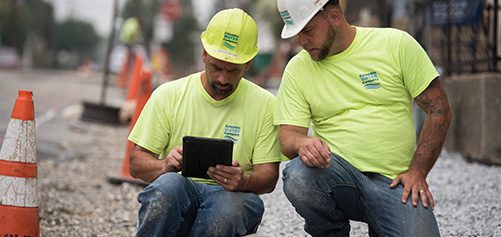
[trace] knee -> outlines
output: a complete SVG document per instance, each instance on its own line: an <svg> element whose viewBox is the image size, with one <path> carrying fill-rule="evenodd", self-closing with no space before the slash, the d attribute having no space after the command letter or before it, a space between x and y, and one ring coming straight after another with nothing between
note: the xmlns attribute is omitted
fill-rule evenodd
<svg viewBox="0 0 501 237"><path fill-rule="evenodd" d="M138 199L140 203L147 202L170 203L175 201L176 195L171 195L177 193L171 190L181 190L187 182L189 182L186 178L176 173L165 173L159 177L151 183L138 195Z"/></svg>
<svg viewBox="0 0 501 237"><path fill-rule="evenodd" d="M308 167L298 158L297 158L290 161L287 165L283 172L283 188L284 192L289 199L307 199L310 194L312 190L315 176L313 168Z"/></svg>
<svg viewBox="0 0 501 237"><path fill-rule="evenodd" d="M228 195L224 201L225 205L219 212L224 214L220 216L226 217L230 220L240 219L244 216L241 215L252 216L257 216L261 217L264 212L264 206L263 202L258 195L251 193L240 193L229 193L232 195Z"/></svg>
<svg viewBox="0 0 501 237"><path fill-rule="evenodd" d="M218 215L213 216L213 220L209 223L208 230L213 232L208 236L227 236L235 234L239 236L249 234L255 232L262 219L264 212L264 205L261 199L257 195L250 193L233 193L237 195L231 195L224 200L224 207L218 208L214 211Z"/></svg>

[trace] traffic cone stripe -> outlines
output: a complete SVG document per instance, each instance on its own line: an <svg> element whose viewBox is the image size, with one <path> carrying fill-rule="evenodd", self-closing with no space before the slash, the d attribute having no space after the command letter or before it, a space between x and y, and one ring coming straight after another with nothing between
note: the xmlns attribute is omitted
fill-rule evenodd
<svg viewBox="0 0 501 237"><path fill-rule="evenodd" d="M35 131L36 127L34 121L26 121L15 119L11 119L5 135L2 147L0 151L0 160L10 161L17 162L36 163L36 156Z"/></svg>
<svg viewBox="0 0 501 237"><path fill-rule="evenodd" d="M6 205L22 207L37 207L37 179L31 179L12 177L0 175L0 201L1 205Z"/></svg>
<svg viewBox="0 0 501 237"><path fill-rule="evenodd" d="M32 163L12 162L1 160L0 161L0 175L16 177L25 178L36 178L37 176L37 168L36 164Z"/></svg>
<svg viewBox="0 0 501 237"><path fill-rule="evenodd" d="M11 116L11 118L15 119L26 120L34 120L34 109L32 97L32 93L33 92L29 91L20 90L13 109Z"/></svg>
<svg viewBox="0 0 501 237"><path fill-rule="evenodd" d="M15 236L22 237L26 236L33 237L39 236L39 222L38 218L34 219L33 217L38 215L38 209L21 207L5 206L0 206L0 213L9 213L9 215L0 215L0 226L4 224L9 228L4 229L0 229L0 237L9 236Z"/></svg>

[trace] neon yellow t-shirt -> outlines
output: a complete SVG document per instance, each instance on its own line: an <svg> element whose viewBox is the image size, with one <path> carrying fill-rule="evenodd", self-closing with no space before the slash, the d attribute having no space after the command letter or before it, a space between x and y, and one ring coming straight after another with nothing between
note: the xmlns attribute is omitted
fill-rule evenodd
<svg viewBox="0 0 501 237"><path fill-rule="evenodd" d="M438 77L437 72L423 48L407 33L396 29L369 28L357 27L356 37L347 50L318 62L313 61L304 49L290 61L286 67L278 94L277 111L274 124L286 124L309 128L311 118L313 135L327 142L332 152L339 155L363 172L375 172L393 178L408 169L414 152L416 139L412 113L412 99L425 90L432 80Z"/></svg>
<svg viewBox="0 0 501 237"><path fill-rule="evenodd" d="M273 115L276 101L274 96L269 92L244 79L240 81L235 91L225 99L218 101L214 100L206 91L201 82L201 73L196 73L184 78L163 84L155 90L143 109L129 137L130 141L156 154L160 154L160 158L164 159L173 147L182 145L182 137L186 135L230 139L234 141L233 154L233 159L238 161L244 172L251 172L254 164L260 164L278 162L282 161L277 136L277 126L273 125Z"/></svg>

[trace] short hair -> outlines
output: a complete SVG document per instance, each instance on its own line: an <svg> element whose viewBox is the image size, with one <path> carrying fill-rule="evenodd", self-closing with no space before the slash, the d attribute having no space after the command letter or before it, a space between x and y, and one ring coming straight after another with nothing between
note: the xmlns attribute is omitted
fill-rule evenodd
<svg viewBox="0 0 501 237"><path fill-rule="evenodd" d="M322 8L317 14L324 11L322 10L330 6L337 7L335 8L341 9L341 6L339 4L339 0L330 0L326 2ZM342 10L341 11L342 13Z"/></svg>
<svg viewBox="0 0 501 237"><path fill-rule="evenodd" d="M331 5L339 5L339 0L330 0L324 5L326 6L330 4Z"/></svg>

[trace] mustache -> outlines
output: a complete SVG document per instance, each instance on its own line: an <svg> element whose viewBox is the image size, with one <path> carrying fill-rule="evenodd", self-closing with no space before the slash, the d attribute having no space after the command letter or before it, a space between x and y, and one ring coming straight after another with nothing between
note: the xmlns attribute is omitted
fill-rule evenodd
<svg viewBox="0 0 501 237"><path fill-rule="evenodd" d="M216 93L222 95L227 95L233 91L234 87L234 85L230 84L222 84L217 82L213 82L209 84L211 85L211 87L214 91Z"/></svg>

